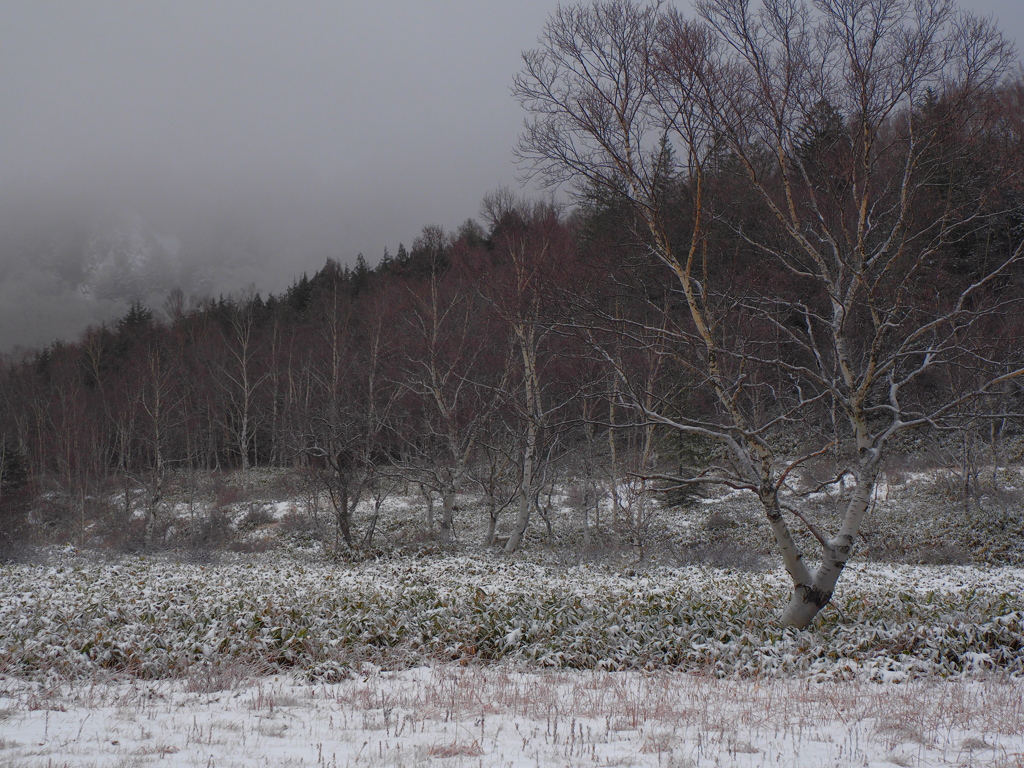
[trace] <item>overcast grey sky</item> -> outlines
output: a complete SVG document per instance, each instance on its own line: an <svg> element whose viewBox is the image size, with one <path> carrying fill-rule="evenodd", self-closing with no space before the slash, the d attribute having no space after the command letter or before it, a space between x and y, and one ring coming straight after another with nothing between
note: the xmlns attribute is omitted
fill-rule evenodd
<svg viewBox="0 0 1024 768"><path fill-rule="evenodd" d="M232 291L253 283L263 290L281 291L297 274L318 269L329 255L351 262L360 251L372 262L402 242L408 246L424 224L436 223L450 229L477 212L481 196L501 185L516 185L511 151L524 117L508 91L523 49L531 47L557 0L377 0L360 2L227 0L0 0L0 352L15 343L39 345L121 311L130 292L154 302L153 288L180 281L187 290ZM1005 30L1019 40L1024 38L1024 0L976 0L967 7L999 16ZM119 275L130 266L138 273L127 284Z"/></svg>

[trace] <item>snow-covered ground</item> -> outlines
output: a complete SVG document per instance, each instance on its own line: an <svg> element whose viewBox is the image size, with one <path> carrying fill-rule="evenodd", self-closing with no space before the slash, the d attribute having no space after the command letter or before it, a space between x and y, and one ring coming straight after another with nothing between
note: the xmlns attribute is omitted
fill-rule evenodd
<svg viewBox="0 0 1024 768"><path fill-rule="evenodd" d="M78 766L215 766L221 768L260 766L657 766L1024 766L1024 681L918 681L898 685L861 682L816 684L799 680L720 680L684 673L530 671L515 667L437 665L394 672L367 667L351 679L317 686L285 676L254 677L241 668L174 681L68 684L45 687L0 677L0 765L55 768Z"/></svg>
<svg viewBox="0 0 1024 768"><path fill-rule="evenodd" d="M423 500L405 491L384 501L376 548L346 562L331 559L331 516L321 500L290 495L220 504L239 541L265 542L272 551L253 554L181 549L143 556L70 547L43 549L0 567L0 767L145 766L794 766L983 766L1024 768L1024 573L1020 532L1024 530L1015 476L1000 477L1000 491L970 504L950 500L941 476L909 473L884 478L865 529L865 543L811 632L783 630L774 625L791 585L767 554L748 561L736 553L762 538L760 513L742 493L695 500L689 507L651 511L651 525L621 534L602 508L604 530L582 537L583 516L560 495L551 498L552 538L537 520L525 551L511 559L480 546L486 521L477 498L460 497L454 545L443 547L423 532ZM844 490L840 482L808 496L815 515L830 516ZM182 527L215 507L202 499L195 510L182 502L172 515ZM372 510L363 504L354 521L361 532Z"/></svg>

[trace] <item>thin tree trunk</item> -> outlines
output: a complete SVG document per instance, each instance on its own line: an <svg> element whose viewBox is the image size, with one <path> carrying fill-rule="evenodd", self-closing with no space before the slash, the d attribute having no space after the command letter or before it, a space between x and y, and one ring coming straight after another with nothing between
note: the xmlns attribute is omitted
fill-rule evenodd
<svg viewBox="0 0 1024 768"><path fill-rule="evenodd" d="M498 519L497 504L496 500L493 494L488 494L488 510L489 516L487 529L484 542L485 547L491 547L494 543L496 532Z"/></svg>
<svg viewBox="0 0 1024 768"><path fill-rule="evenodd" d="M530 495L522 489L519 494L519 505L516 518L515 523L505 547L506 554L510 554L516 551L520 545L523 536L528 526L530 513Z"/></svg>
<svg viewBox="0 0 1024 768"><path fill-rule="evenodd" d="M526 444L523 456L523 470L521 486L519 490L519 505L515 522L505 549L506 554L510 554L516 551L528 526L531 508L532 492L537 435L537 424L531 420L528 426Z"/></svg>
<svg viewBox="0 0 1024 768"><path fill-rule="evenodd" d="M333 489L329 489L331 500L335 510L336 521L335 544L335 552L339 549L340 543L338 534L340 533L346 544L350 549L354 549L351 533L349 501L349 490L347 482L341 482L337 494Z"/></svg>
<svg viewBox="0 0 1024 768"><path fill-rule="evenodd" d="M522 459L522 480L519 496L519 507L515 523L505 548L505 553L510 554L516 551L528 526L534 491L536 455L542 416L540 397L540 384L537 369L537 356L536 341L533 327L516 327L524 371L525 409L527 422L526 437Z"/></svg>
<svg viewBox="0 0 1024 768"><path fill-rule="evenodd" d="M433 534L435 524L434 509L434 500L431 492L422 484L419 484L420 490L426 502L426 523L428 531Z"/></svg>
<svg viewBox="0 0 1024 768"><path fill-rule="evenodd" d="M372 517L367 531L364 537L363 545L364 549L371 549L376 527L379 519L381 506L386 497L382 497L375 500L374 509L374 513Z"/></svg>
<svg viewBox="0 0 1024 768"><path fill-rule="evenodd" d="M609 406L609 429L608 434L610 462L610 489L612 505L612 525L617 527L620 515L619 479L615 421L616 415L615 401L618 395L618 376L612 378L613 391Z"/></svg>
<svg viewBox="0 0 1024 768"><path fill-rule="evenodd" d="M456 499L455 489L453 484L449 484L444 489L442 494L443 508L442 506L441 533L441 538L443 543L448 543L452 540L453 520L453 516Z"/></svg>

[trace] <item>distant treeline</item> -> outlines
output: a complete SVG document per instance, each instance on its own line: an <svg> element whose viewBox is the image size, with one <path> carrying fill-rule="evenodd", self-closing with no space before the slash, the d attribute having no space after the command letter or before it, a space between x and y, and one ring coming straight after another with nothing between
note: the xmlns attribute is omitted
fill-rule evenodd
<svg viewBox="0 0 1024 768"><path fill-rule="evenodd" d="M352 529L352 509L382 484L399 475L438 501L438 534L449 537L456 492L474 486L490 501L494 531L502 509L516 509L513 549L547 482L571 471L589 508L621 478L645 478L664 487L729 458L717 444L700 436L703 423L748 440L722 410L729 398L711 393L706 364L695 340L687 299L656 257L630 192L583 186L575 209L520 199L504 189L485 198L480 224L470 219L455 232L427 226L411 246L370 266L361 256L353 268L329 260L321 270L266 298L252 291L214 299L193 299L175 291L159 309L135 303L117 322L89 329L81 338L3 360L0 372L0 508L10 531L40 499L59 499L67 514L51 527L56 537L74 540L107 506L115 491L152 521L160 516L167 479L173 472L295 466L315 475L334 503L339 534L353 547L366 538ZM734 381L757 384L759 395L734 402L766 426L759 436L785 432L798 443L800 427L789 418L771 426L773 408L791 415L793 387L803 386L801 424L817 435L833 424L838 442L850 437L836 423L827 388L799 382L805 351L789 341L787 328L802 332L827 297L809 294L804 274L765 256L767 247L788 248L779 223L728 149L709 155L700 178L678 172L671 142L662 142L656 164L661 176L654 188L665 236L700 265L702 298L727 322L709 332L732 338ZM993 192L986 181L1009 166L1024 167L1024 101L1020 82L999 86L1000 120L945 122L941 97L928 97L915 118L931 124L932 183L915 188L913 217L938 220L957 196L986 195L902 285L900 317L912 321L965 296L965 287L986 281L968 297L985 315L971 321L985 350L968 346L952 367L917 381L904 397L925 400L964 384L971 370L1000 365L1016 354L1023 318L1009 309L1024 290L1022 264L992 272L1018 248L1024 235L1024 189L1014 173ZM822 101L803 116L792 151L802 159L807 184L839 188L849 118ZM763 184L783 171L766 151ZM696 183L710 206L694 213ZM673 415L686 415L686 429L672 429ZM889 158L893 180L903 169Z"/></svg>

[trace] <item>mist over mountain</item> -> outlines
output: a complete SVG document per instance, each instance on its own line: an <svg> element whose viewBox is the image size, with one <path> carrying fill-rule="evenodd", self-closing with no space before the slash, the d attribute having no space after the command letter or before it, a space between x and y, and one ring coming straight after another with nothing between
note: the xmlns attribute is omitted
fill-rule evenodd
<svg viewBox="0 0 1024 768"><path fill-rule="evenodd" d="M262 291L282 291L297 277L320 268L329 257L351 265L361 252L371 264L431 223L453 228L476 211L485 192L516 181L511 149L523 118L507 87L556 0L529 0L513 5L486 5L463 0L438 5L407 1L363 5L312 0L294 5L179 0L173 3L141 4L119 0L72 0L59 4L3 4L0 15L0 267L0 351L75 337L86 325L115 318L135 298L160 305L168 289L212 295L242 291L252 284Z"/></svg>
<svg viewBox="0 0 1024 768"><path fill-rule="evenodd" d="M304 273L316 272L329 257L351 265L360 252L371 264L403 242L409 245L425 223L440 222L451 228L478 209L481 191L417 204L415 188L401 185L377 189L367 181L365 189L347 189L342 182L293 169L242 168L240 163L225 173L167 167L156 157L149 167L135 170L114 166L75 176L70 172L56 185L11 181L0 187L0 352L46 345L57 339L73 340L86 326L112 321L137 300L159 311L169 291L180 288L186 296L209 297L240 292L252 286L263 293L280 293Z"/></svg>
<svg viewBox="0 0 1024 768"><path fill-rule="evenodd" d="M557 0L526 0L511 5L458 0L438 4L406 0L367 4L309 1L293 4L190 0L151 4L118 0L68 0L59 4L7 3L0 6L0 336L0 352L76 337L88 324L112 320L138 298L158 308L170 288L208 296L256 288L279 293L304 272L314 272L330 257L351 265L361 252L371 264L431 223L453 229L477 211L482 196L502 185L515 187L517 173L511 152L525 117L508 88ZM970 7L981 14L995 13L1012 37L1024 35L1024 7L1016 0L976 0Z"/></svg>
<svg viewBox="0 0 1024 768"><path fill-rule="evenodd" d="M181 289L186 296L201 297L236 292L252 284L263 292L283 290L297 274L322 264L329 252L308 239L292 238L290 250L286 231L275 235L272 226L261 226L240 216L220 215L176 221L126 208L102 211L88 206L52 211L45 216L11 212L0 225L0 351L9 351L16 346L39 347L58 339L73 339L87 326L108 322L124 313L133 300L159 310L170 290Z"/></svg>

